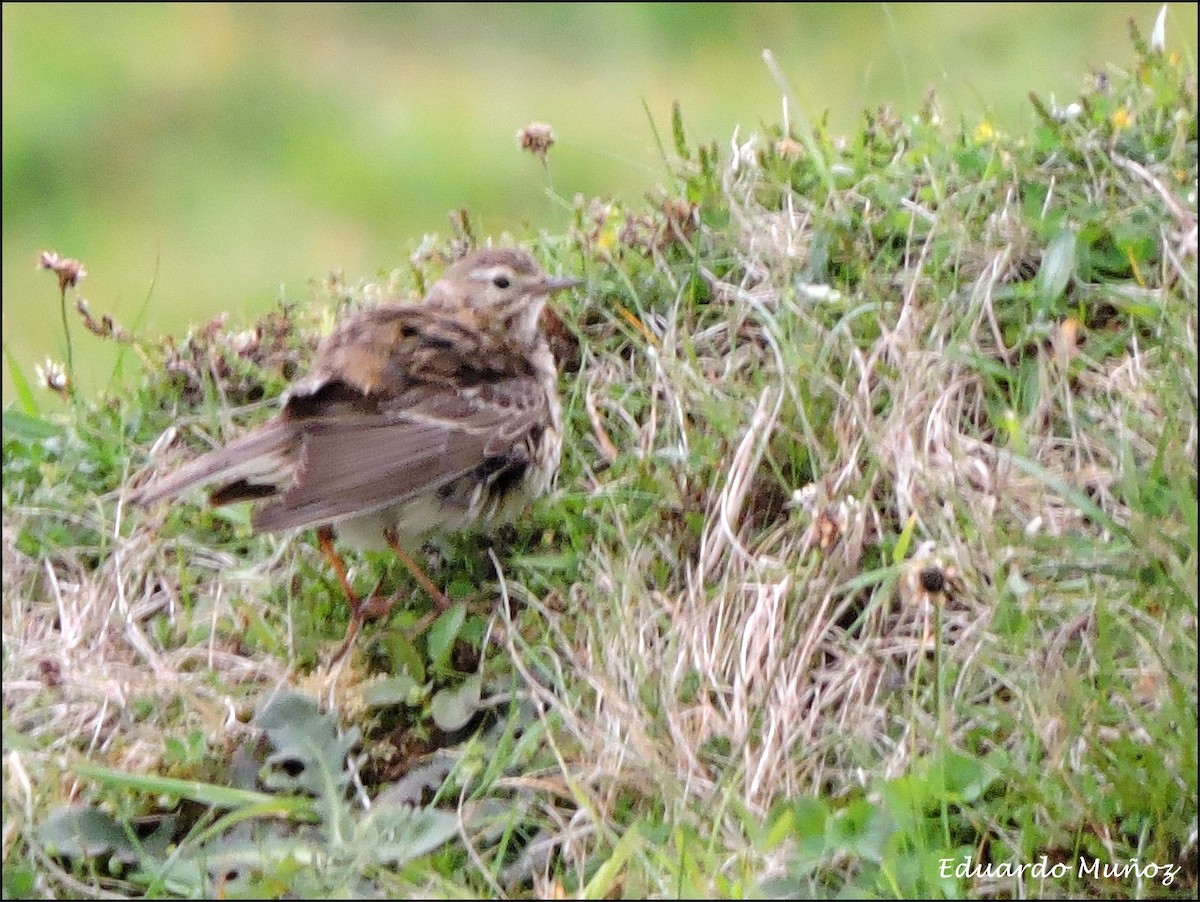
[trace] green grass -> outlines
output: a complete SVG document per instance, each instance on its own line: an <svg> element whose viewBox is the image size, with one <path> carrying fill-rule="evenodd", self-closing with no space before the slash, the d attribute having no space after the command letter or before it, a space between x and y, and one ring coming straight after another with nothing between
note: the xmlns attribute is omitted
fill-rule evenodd
<svg viewBox="0 0 1200 902"><path fill-rule="evenodd" d="M175 346L122 337L142 371L114 397L71 399L65 415L44 412L37 378L14 369L20 404L4 413L4 885L6 896L131 895L750 896L1195 896L1197 811L1196 107L1194 67L1149 49L1135 33L1136 68L1112 71L1066 110L1034 96L1041 124L1021 135L945 123L932 96L915 113L871 112L848 140L765 125L736 152L688 144L682 114L660 129L667 179L638 205L579 199L561 233L530 242L551 270L582 274L588 284L561 308L568 442L556 491L497 536L450 538L431 551L435 580L469 602L419 630L430 605L387 555L352 558L356 583L399 593L405 603L362 635L347 666L325 667L348 613L310 537L252 536L245 509L207 511L194 500L146 513L123 504L129 482L263 418L338 310L426 285L470 234L466 228L381 284L327 281L316 304L281 308L254 328L215 322Z"/></svg>

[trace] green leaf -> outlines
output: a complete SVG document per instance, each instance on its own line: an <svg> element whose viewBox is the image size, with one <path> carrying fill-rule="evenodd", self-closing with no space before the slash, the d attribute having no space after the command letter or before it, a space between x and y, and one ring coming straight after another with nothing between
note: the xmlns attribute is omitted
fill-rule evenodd
<svg viewBox="0 0 1200 902"><path fill-rule="evenodd" d="M479 675L475 674L465 680L459 687L442 689L434 695L431 701L431 713L437 727L447 733L460 729L468 723L478 709L482 688L482 682Z"/></svg>
<svg viewBox="0 0 1200 902"><path fill-rule="evenodd" d="M393 805L377 804L359 826L358 835L369 841L374 851L374 859L381 864L399 866L435 850L457 836L459 831L457 815L433 808L414 808L406 804Z"/></svg>
<svg viewBox="0 0 1200 902"><path fill-rule="evenodd" d="M15 393L24 413L32 417L38 413L38 406L30 385L23 372L8 346L4 345L4 352L8 365ZM5 412L5 420L4 429L8 429L7 418L9 414Z"/></svg>
<svg viewBox="0 0 1200 902"><path fill-rule="evenodd" d="M1075 270L1077 241L1074 232L1069 229L1063 229L1051 242L1043 254L1041 265L1036 280L1037 298L1042 309L1047 312L1063 295Z"/></svg>
<svg viewBox="0 0 1200 902"><path fill-rule="evenodd" d="M929 762L929 774L931 783L939 788L941 794L948 801L955 803L975 802L1000 775L987 762L975 757L947 750L940 758Z"/></svg>
<svg viewBox="0 0 1200 902"><path fill-rule="evenodd" d="M363 700L368 707L383 707L399 704L411 704L415 693L421 689L421 684L406 673L402 673L385 679L366 688L363 692Z"/></svg>
<svg viewBox="0 0 1200 902"><path fill-rule="evenodd" d="M6 865L3 870L3 895L5 899L11 899L32 898L35 884L35 873L32 868L22 865Z"/></svg>
<svg viewBox="0 0 1200 902"><path fill-rule="evenodd" d="M829 849L838 849L858 855L870 862L877 863L883 859L888 837L895 831L895 823L885 810L862 799L856 799L826 823L826 836Z"/></svg>
<svg viewBox="0 0 1200 902"><path fill-rule="evenodd" d="M223 807L237 807L249 805L265 805L276 815L290 816L302 814L310 807L308 800L282 797L258 792L231 788L201 782L154 775L131 774L84 762L78 762L71 765L71 770L83 777L95 780L111 788L128 789L154 795L166 795L193 800L205 804Z"/></svg>
<svg viewBox="0 0 1200 902"><path fill-rule="evenodd" d="M426 681L426 670L424 657L411 640L402 630L390 630L385 632L380 641L391 663L392 672L410 676L418 685Z"/></svg>
<svg viewBox="0 0 1200 902"><path fill-rule="evenodd" d="M351 729L339 737L336 718L332 715L321 714L314 699L294 693L285 693L271 698L257 713L254 722L265 730L274 750L268 757L261 780L270 789L298 789L315 794L329 806L334 799L339 799L350 777L345 767L346 756L359 739L358 729Z"/></svg>
<svg viewBox="0 0 1200 902"><path fill-rule="evenodd" d="M64 431L63 427L33 414L17 410L5 410L2 415L2 425L5 436L31 443L62 435Z"/></svg>
<svg viewBox="0 0 1200 902"><path fill-rule="evenodd" d="M794 829L796 836L802 840L819 840L821 845L824 846L826 826L830 813L827 803L820 799L805 796L797 800L792 806Z"/></svg>
<svg viewBox="0 0 1200 902"><path fill-rule="evenodd" d="M435 668L443 666L448 660L455 640L458 636L466 616L466 609L464 604L456 604L440 616L431 627L427 637L427 648L430 665Z"/></svg>
<svg viewBox="0 0 1200 902"><path fill-rule="evenodd" d="M137 860L137 852L124 829L111 815L90 807L76 807L57 811L37 831L38 838L51 855L61 855L82 859L93 858L103 855L117 854L126 861Z"/></svg>
<svg viewBox="0 0 1200 902"><path fill-rule="evenodd" d="M898 538L893 554L893 564L900 565L907 559L908 551L913 535L916 523L916 515L910 515Z"/></svg>

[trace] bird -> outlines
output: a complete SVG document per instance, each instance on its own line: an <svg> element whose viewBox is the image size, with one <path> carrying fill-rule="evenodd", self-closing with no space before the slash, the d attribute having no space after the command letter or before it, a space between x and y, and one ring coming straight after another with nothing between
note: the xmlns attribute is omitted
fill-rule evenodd
<svg viewBox="0 0 1200 902"><path fill-rule="evenodd" d="M252 431L132 490L129 500L144 507L209 484L211 505L256 502L250 524L256 533L316 528L319 550L335 574L351 608L351 620L335 661L344 655L365 620L387 613L391 600L356 595L334 540L364 550L391 549L442 611L452 605L412 556L430 535L478 530L513 520L532 499L548 491L556 475L562 452L563 428L556 364L538 319L550 295L584 284L579 278L551 278L524 249L487 247L464 256L431 285L423 302L388 302L358 310L341 320L318 347L312 369L289 388L275 417Z"/></svg>

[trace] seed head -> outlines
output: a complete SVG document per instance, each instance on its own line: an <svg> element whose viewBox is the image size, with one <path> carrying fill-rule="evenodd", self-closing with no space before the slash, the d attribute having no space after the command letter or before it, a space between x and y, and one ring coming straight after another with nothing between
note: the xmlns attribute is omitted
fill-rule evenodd
<svg viewBox="0 0 1200 902"><path fill-rule="evenodd" d="M544 161L549 149L555 141L550 124L541 122L532 122L518 131L517 136L521 149L529 152L539 157Z"/></svg>

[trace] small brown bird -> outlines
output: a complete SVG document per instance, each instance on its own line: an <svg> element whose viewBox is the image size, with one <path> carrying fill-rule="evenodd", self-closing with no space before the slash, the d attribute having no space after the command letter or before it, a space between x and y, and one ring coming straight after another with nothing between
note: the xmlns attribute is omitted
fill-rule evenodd
<svg viewBox="0 0 1200 902"><path fill-rule="evenodd" d="M132 492L132 502L147 505L199 484L220 483L209 495L212 504L271 499L251 515L256 532L316 526L320 549L334 569L354 613L336 660L346 651L365 618L385 613L391 601L359 598L350 585L344 563L333 547L334 535L359 549L391 548L442 610L451 604L410 555L426 535L506 522L549 486L558 468L563 437L555 362L538 322L548 295L583 283L578 279L551 279L524 250L485 248L453 264L430 289L423 303L392 303L358 311L340 323L319 347L312 373L289 389L280 414L258 429Z"/></svg>

